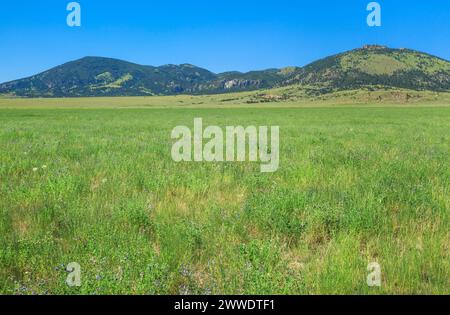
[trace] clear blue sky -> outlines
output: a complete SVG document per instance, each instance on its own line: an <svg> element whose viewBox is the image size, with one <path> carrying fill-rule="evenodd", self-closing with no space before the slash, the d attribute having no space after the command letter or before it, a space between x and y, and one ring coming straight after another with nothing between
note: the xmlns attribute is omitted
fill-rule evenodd
<svg viewBox="0 0 450 315"><path fill-rule="evenodd" d="M101 0L80 0L82 11L82 27L69 29L66 22L68 0L1 0L0 5L0 82L16 79L34 74L65 62L89 55L118 58L142 64L153 65L190 63L218 72L233 70L245 71L293 65L301 66L322 57L371 43L383 44L398 48L405 47L424 51L450 60L450 0L378 0L382 7L382 28L369 28L366 23L368 0L325 0L321 1L285 0L206 0L129 0L125 1Z"/></svg>

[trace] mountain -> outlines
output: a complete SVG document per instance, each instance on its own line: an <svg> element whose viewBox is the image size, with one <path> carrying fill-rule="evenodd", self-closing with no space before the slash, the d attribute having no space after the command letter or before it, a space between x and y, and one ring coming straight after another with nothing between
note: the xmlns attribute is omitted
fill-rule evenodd
<svg viewBox="0 0 450 315"><path fill-rule="evenodd" d="M321 93L365 87L390 87L436 91L450 91L450 62L424 53L407 49L393 49L382 46L372 45L328 57L303 67L292 67L244 73L238 72L229 72L218 74L189 64L175 65L168 65L157 67L141 65L115 59L95 57L87 57L67 63L31 77L0 84L0 94L5 94L23 97L70 97L93 96L134 96L188 94L208 94L254 90L293 85L316 89Z"/></svg>
<svg viewBox="0 0 450 315"><path fill-rule="evenodd" d="M79 60L67 63L31 77L0 85L0 91L12 92L19 96L66 96L137 95L174 94L195 89L215 78L214 74L206 70L189 65L168 65L160 67L144 66L110 58L86 57Z"/></svg>
<svg viewBox="0 0 450 315"><path fill-rule="evenodd" d="M69 97L92 96L134 96L157 95L171 95L183 93L196 94L248 90L271 87L285 75L277 75L274 70L246 73L233 72L220 74L215 74L209 71L189 64L175 65L166 65L158 67L140 65L116 59L96 57L86 57L81 59L67 63L31 77L6 83L0 85L0 93L26 97Z"/></svg>
<svg viewBox="0 0 450 315"><path fill-rule="evenodd" d="M379 86L386 87L403 88L415 90L450 91L450 62L428 54L408 49L393 49L377 45L367 45L362 48L331 56L312 63L295 71L291 78L283 82L283 85L298 84L318 88L325 92L354 89L365 87L375 87Z"/></svg>

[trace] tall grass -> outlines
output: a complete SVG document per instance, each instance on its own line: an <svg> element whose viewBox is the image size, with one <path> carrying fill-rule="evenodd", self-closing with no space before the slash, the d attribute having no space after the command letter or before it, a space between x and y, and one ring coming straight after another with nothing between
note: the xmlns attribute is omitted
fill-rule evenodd
<svg viewBox="0 0 450 315"><path fill-rule="evenodd" d="M226 108L66 109L0 109L0 293L20 294L317 294L449 293L450 125L450 107L425 107L391 108L387 106L370 108ZM259 173L259 163L173 163L170 154L171 147L170 130L178 125L192 125L194 117L202 117L205 125L279 125L281 132L280 170L272 174ZM82 287L70 288L64 283L67 276L65 268L71 262L80 263L82 270ZM382 287L370 288L366 285L367 266L371 261L380 263L382 270Z"/></svg>

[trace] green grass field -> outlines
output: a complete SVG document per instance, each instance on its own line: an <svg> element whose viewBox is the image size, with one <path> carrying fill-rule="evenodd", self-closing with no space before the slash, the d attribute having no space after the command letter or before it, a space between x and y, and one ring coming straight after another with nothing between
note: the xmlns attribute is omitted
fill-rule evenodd
<svg viewBox="0 0 450 315"><path fill-rule="evenodd" d="M0 294L355 294L450 294L450 109L449 102L405 105L383 103L363 106L340 106L288 103L238 104L251 93L232 96L194 97L40 100L0 99ZM191 126L195 117L201 117L207 125L280 125L280 170L272 174L259 173L259 163L176 163L172 161L170 132L177 125ZM82 286L74 289L66 285L66 265L72 262L80 263L82 270ZM366 284L367 264L378 261L382 270L382 287L371 288Z"/></svg>

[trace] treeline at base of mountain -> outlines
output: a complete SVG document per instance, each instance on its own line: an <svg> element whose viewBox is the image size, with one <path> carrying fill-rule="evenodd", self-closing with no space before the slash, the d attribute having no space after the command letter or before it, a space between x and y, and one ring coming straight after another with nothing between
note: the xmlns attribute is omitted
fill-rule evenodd
<svg viewBox="0 0 450 315"><path fill-rule="evenodd" d="M258 90L289 86L295 86L312 88L317 94L326 94L332 92L362 88L400 88L421 91L450 92L450 62L446 60L424 53L408 49L393 49L378 45L368 45L363 47L319 60L304 67L290 67L244 73L238 72L229 72L217 74L189 64L175 65L168 65L157 67L140 65L116 59L96 57L87 57L67 63L31 77L0 84L0 94L17 97L82 97L105 96L143 96L188 94L197 95Z"/></svg>

